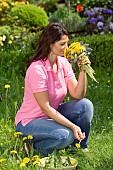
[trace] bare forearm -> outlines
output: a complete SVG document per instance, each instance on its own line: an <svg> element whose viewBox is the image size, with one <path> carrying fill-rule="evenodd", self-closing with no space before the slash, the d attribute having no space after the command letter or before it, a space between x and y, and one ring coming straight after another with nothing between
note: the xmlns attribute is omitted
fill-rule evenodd
<svg viewBox="0 0 113 170"><path fill-rule="evenodd" d="M76 88L76 92L74 93L78 94L79 98L83 98L86 93L87 85L87 76L85 71L83 70L81 71L80 71L78 79L78 82Z"/></svg>
<svg viewBox="0 0 113 170"><path fill-rule="evenodd" d="M73 126L75 126L75 125L62 115L56 110L50 106L49 106L43 110L44 113L55 121L58 122L58 123L63 125L73 130Z"/></svg>

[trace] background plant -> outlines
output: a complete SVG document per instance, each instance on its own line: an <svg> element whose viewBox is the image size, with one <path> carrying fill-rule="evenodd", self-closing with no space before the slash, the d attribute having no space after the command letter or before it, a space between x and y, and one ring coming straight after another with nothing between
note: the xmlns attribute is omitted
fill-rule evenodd
<svg viewBox="0 0 113 170"><path fill-rule="evenodd" d="M113 33L113 16L112 18L113 11L110 9L104 8L104 9L96 7L95 7L93 8L89 9L91 10L86 9L84 12L84 16L88 19L86 19L85 29L86 33L90 35L94 34L98 34Z"/></svg>

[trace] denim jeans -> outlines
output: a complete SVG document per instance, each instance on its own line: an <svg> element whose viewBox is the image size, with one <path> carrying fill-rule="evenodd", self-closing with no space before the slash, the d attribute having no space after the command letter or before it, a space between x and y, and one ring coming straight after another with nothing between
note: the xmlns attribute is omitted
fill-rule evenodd
<svg viewBox="0 0 113 170"><path fill-rule="evenodd" d="M34 149L44 154L45 155L52 153L54 149L55 149L59 150L66 147L70 145L76 145L74 144L78 141L75 139L74 138L73 131L67 127L60 124L51 119L43 118L40 118L33 120L30 122L25 126L22 125L21 122L17 125L16 130L17 131L22 132L23 136L25 136L32 135L33 137L32 141ZM93 105L91 101L85 98L84 99L78 100L72 100L68 102L63 103L60 105L59 106L57 110L68 119L72 122L77 125L81 128L82 132L85 132L86 137L81 143L81 147L83 148L87 148L88 146L88 139L90 130L91 122L91 121L93 117Z"/></svg>

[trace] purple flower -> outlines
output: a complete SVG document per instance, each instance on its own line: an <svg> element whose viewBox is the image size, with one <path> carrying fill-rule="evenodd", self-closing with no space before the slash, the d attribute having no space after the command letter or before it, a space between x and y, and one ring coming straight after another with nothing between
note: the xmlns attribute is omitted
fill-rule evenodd
<svg viewBox="0 0 113 170"><path fill-rule="evenodd" d="M97 22L97 18L92 17L89 21L89 23L95 25Z"/></svg>
<svg viewBox="0 0 113 170"><path fill-rule="evenodd" d="M86 17L90 17L91 11L89 10L85 10L84 13L85 18Z"/></svg>
<svg viewBox="0 0 113 170"><path fill-rule="evenodd" d="M109 27L112 31L113 29L113 22L110 22Z"/></svg>
<svg viewBox="0 0 113 170"><path fill-rule="evenodd" d="M104 10L103 8L103 14L107 14L112 15L113 13L113 11L105 8Z"/></svg>
<svg viewBox="0 0 113 170"><path fill-rule="evenodd" d="M98 7L94 7L94 11L99 14L101 14L102 9Z"/></svg>
<svg viewBox="0 0 113 170"><path fill-rule="evenodd" d="M103 20L103 16L102 15L98 15L97 17L98 21L102 21Z"/></svg>
<svg viewBox="0 0 113 170"><path fill-rule="evenodd" d="M100 34L103 35L104 33L104 31L101 31Z"/></svg>
<svg viewBox="0 0 113 170"><path fill-rule="evenodd" d="M103 27L104 25L104 23L99 21L97 24L98 29L99 27Z"/></svg>

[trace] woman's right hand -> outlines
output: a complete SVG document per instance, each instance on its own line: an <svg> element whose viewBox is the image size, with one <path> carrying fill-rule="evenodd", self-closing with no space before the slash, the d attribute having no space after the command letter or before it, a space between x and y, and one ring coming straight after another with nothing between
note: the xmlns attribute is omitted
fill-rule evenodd
<svg viewBox="0 0 113 170"><path fill-rule="evenodd" d="M74 138L80 141L84 139L85 137L85 132L82 132L80 128L81 127L79 127L76 125L74 125L72 131L73 129L74 137Z"/></svg>

